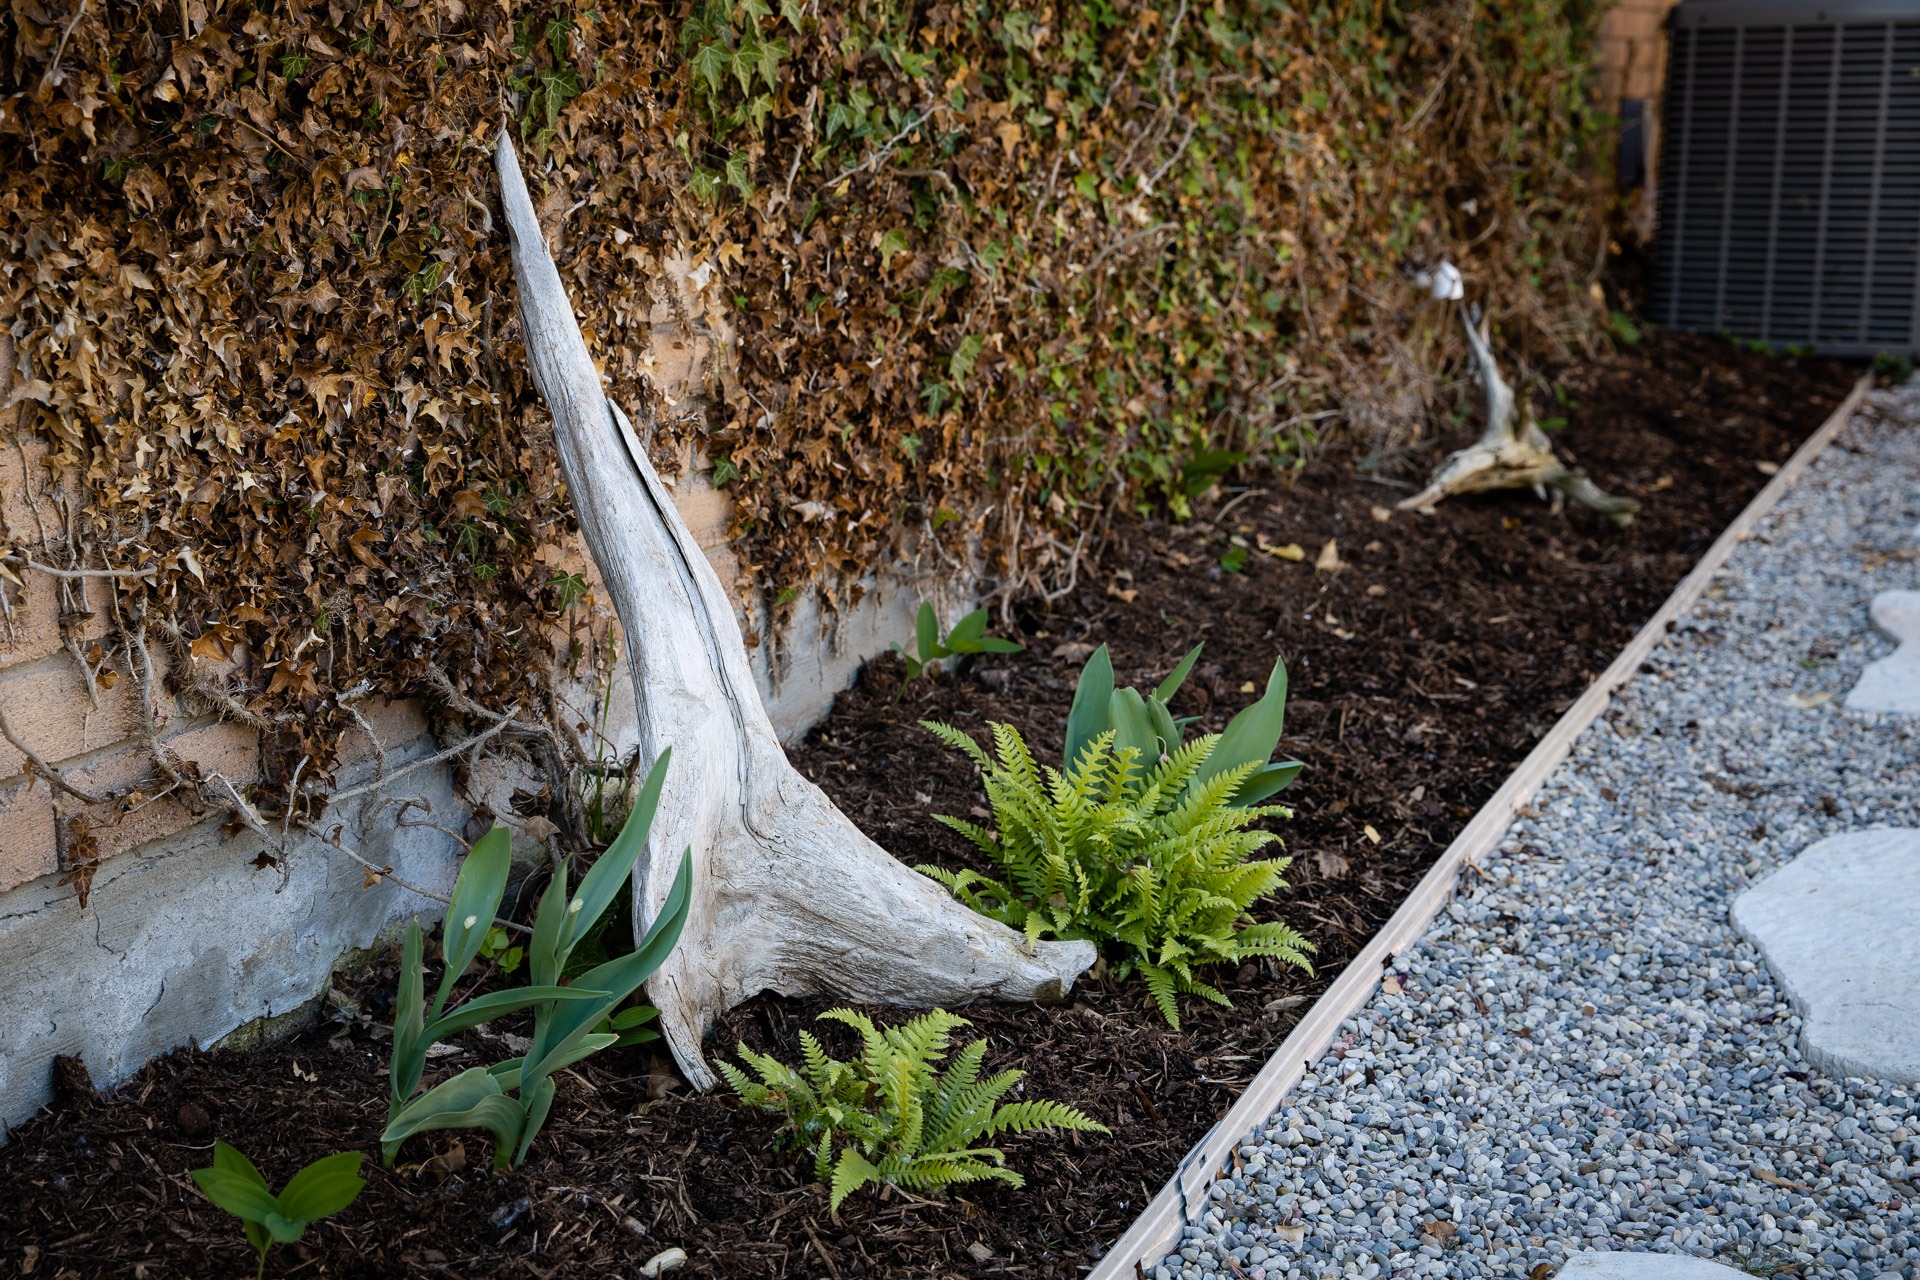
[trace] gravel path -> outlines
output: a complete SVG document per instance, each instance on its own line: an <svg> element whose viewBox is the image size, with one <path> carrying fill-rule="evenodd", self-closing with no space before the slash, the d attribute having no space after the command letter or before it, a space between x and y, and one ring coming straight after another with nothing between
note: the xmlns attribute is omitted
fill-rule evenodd
<svg viewBox="0 0 1920 1280"><path fill-rule="evenodd" d="M1920 1089L1821 1077L1798 1050L1799 1023L1756 953L1729 924L1732 897L1821 837L1874 826L1920 827L1920 721L1847 712L1841 704L1865 664L1893 647L1868 629L1865 610L1875 591L1920 585L1920 565L1883 553L1910 551L1920 534L1920 388L1879 395L1736 554L1701 603L1556 772L1485 869L1392 969L1381 991L1271 1120L1238 1148L1235 1171L1213 1184L1203 1218L1149 1274L1162 1280L1228 1277L1521 1276L1583 1248L1686 1253L1765 1275L1920 1279Z"/></svg>

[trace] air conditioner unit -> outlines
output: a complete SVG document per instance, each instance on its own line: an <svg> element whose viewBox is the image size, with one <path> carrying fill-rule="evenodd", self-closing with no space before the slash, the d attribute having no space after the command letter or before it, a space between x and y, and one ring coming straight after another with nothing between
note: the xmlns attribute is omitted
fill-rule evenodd
<svg viewBox="0 0 1920 1280"><path fill-rule="evenodd" d="M1844 355L1920 354L1920 1L1858 0L1794 3L1783 0L1686 0L1671 11L1658 199L1659 226L1652 317L1656 323Z"/></svg>

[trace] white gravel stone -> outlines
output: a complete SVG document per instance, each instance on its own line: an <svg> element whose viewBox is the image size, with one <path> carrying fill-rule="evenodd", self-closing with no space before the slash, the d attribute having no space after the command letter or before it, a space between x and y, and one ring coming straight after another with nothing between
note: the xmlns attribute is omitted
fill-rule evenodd
<svg viewBox="0 0 1920 1280"><path fill-rule="evenodd" d="M1729 1274L1744 1274L1724 1265L1679 1255L1609 1251L1590 1251L1572 1255L1558 1274L1559 1280L1728 1280Z"/></svg>
<svg viewBox="0 0 1920 1280"><path fill-rule="evenodd" d="M1154 1276L1272 1280L1372 1277L1513 1278L1591 1250L1686 1256L1760 1274L1920 1280L1920 1086L1833 1075L1807 1059L1800 1044L1802 1020L1760 953L1730 922L1736 895L1821 839L1875 827L1920 828L1920 719L1847 710L1843 697L1886 646L1864 624L1858 602L1880 591L1915 586L1913 563L1898 556L1920 516L1920 387L1872 396L1852 425L1739 548L1701 600L1556 771L1486 865L1391 968L1401 986L1352 1017L1284 1105L1241 1144L1242 1171L1219 1181Z"/></svg>
<svg viewBox="0 0 1920 1280"><path fill-rule="evenodd" d="M1893 653L1867 666L1845 703L1852 710L1920 716L1920 590L1882 591L1872 602L1869 613L1873 624L1898 646Z"/></svg>
<svg viewBox="0 0 1920 1280"><path fill-rule="evenodd" d="M1781 987L1803 1019L1802 1047L1807 1059L1831 1075L1873 1077L1920 1084L1920 830L1887 830L1852 833L1823 840L1735 900L1732 916L1738 930L1761 950Z"/></svg>

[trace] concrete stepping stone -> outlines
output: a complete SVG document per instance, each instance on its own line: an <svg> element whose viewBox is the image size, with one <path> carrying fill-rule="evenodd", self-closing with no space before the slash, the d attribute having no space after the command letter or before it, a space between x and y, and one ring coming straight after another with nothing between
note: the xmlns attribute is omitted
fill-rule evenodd
<svg viewBox="0 0 1920 1280"><path fill-rule="evenodd" d="M1873 624L1899 646L1893 654L1868 665L1844 703L1850 710L1920 716L1920 591L1895 590L1878 593L1870 606L1869 617Z"/></svg>
<svg viewBox="0 0 1920 1280"><path fill-rule="evenodd" d="M1559 1280L1723 1280L1727 1277L1747 1274L1729 1266L1685 1255L1613 1251L1587 1251L1571 1255L1558 1273Z"/></svg>
<svg viewBox="0 0 1920 1280"><path fill-rule="evenodd" d="M1736 899L1731 912L1736 929L1758 948L1803 1020L1802 1049L1809 1061L1828 1074L1920 1083L1920 830L1894 829L1854 832L1822 840Z"/></svg>

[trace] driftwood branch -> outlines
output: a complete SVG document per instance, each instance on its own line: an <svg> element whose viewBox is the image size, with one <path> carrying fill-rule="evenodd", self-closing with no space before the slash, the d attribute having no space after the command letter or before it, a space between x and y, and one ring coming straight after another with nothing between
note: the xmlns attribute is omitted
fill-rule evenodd
<svg viewBox="0 0 1920 1280"><path fill-rule="evenodd" d="M1402 510L1430 511L1439 501L1451 496L1509 488L1531 488L1543 495L1549 489L1622 525L1630 523L1640 503L1605 493L1580 469L1566 466L1555 454L1549 439L1536 423L1530 401L1516 395L1500 373L1491 348L1486 319L1463 301L1460 274L1447 263L1434 270L1413 272L1415 279L1443 301L1459 306L1461 321L1487 406L1487 424L1478 442L1447 457L1424 490L1398 503Z"/></svg>
<svg viewBox="0 0 1920 1280"><path fill-rule="evenodd" d="M719 1013L763 990L924 1007L987 998L1059 1000L1096 957L1089 942L1041 943L1030 951L1019 934L971 911L873 843L786 759L757 693L732 601L669 499L625 414L608 399L540 230L514 147L503 129L496 156L528 362L551 412L561 465L581 530L620 617L636 692L641 768L672 748L672 763L635 881L636 936L645 930L667 895L685 848L692 852L695 883L680 943L648 985L668 1046L692 1083L704 1089L715 1081L700 1052L703 1036Z"/></svg>

